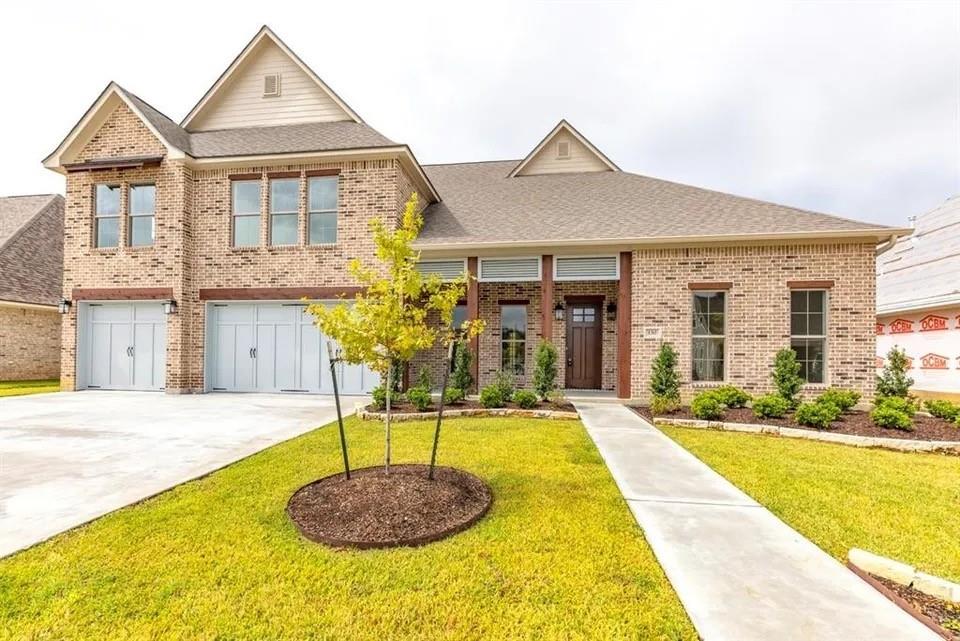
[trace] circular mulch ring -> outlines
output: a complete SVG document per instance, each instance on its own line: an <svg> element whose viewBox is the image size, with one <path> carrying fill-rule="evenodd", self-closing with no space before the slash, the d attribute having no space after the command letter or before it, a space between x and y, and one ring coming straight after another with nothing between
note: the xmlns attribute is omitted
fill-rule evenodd
<svg viewBox="0 0 960 641"><path fill-rule="evenodd" d="M392 465L388 475L381 466L352 470L349 482L341 472L318 480L299 488L288 502L287 513L306 539L335 547L349 547L363 549L421 545L442 539L466 529L484 517L492 502L492 492L486 483L470 473L449 467L436 467L434 481L427 479L429 466L418 464Z"/></svg>

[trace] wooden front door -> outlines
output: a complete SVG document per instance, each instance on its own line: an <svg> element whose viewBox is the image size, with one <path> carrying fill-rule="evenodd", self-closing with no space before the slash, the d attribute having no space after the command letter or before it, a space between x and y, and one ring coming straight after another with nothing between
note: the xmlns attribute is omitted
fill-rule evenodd
<svg viewBox="0 0 960 641"><path fill-rule="evenodd" d="M572 303L567 304L566 379L566 387L574 389L599 389L601 384L601 306L597 303Z"/></svg>

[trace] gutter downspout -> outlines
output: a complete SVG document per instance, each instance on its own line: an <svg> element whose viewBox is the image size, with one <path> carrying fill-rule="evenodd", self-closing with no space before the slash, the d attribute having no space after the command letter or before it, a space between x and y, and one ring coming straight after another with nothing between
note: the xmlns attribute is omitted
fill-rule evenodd
<svg viewBox="0 0 960 641"><path fill-rule="evenodd" d="M881 255L893 247L898 242L899 236L895 234L882 244L877 247L875 251L876 257Z"/></svg>

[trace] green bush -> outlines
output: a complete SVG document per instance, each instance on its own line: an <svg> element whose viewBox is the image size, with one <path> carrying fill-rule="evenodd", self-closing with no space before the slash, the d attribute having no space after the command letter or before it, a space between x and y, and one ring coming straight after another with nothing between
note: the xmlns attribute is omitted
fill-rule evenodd
<svg viewBox="0 0 960 641"><path fill-rule="evenodd" d="M852 390L848 390L840 388L831 387L818 396L816 402L825 402L830 403L836 406L843 412L850 411L859 401L861 397L860 393Z"/></svg>
<svg viewBox="0 0 960 641"><path fill-rule="evenodd" d="M425 366L421 366L418 371L416 388L417 387L428 390L432 390L432 382L429 370Z"/></svg>
<svg viewBox="0 0 960 641"><path fill-rule="evenodd" d="M492 384L482 388L479 399L480 404L485 408L497 408L504 407L505 403L505 397L502 388L494 384Z"/></svg>
<svg viewBox="0 0 960 641"><path fill-rule="evenodd" d="M407 400L420 412L426 411L431 406L432 400L431 394L428 388L416 386L407 391L406 396Z"/></svg>
<svg viewBox="0 0 960 641"><path fill-rule="evenodd" d="M878 396L891 397L907 397L910 388L914 382L907 374L909 365L905 350L895 347L888 352L883 370L876 380L876 392Z"/></svg>
<svg viewBox="0 0 960 641"><path fill-rule="evenodd" d="M522 409L530 409L536 406L538 402L538 395L530 390L515 390L511 400Z"/></svg>
<svg viewBox="0 0 960 641"><path fill-rule="evenodd" d="M904 413L912 419L917 409L915 403L911 400L907 398L896 396L880 396L876 399L875 406L878 408L887 408Z"/></svg>
<svg viewBox="0 0 960 641"><path fill-rule="evenodd" d="M752 404L754 415L760 418L780 418L786 415L790 408L790 402L777 394L767 394L753 399Z"/></svg>
<svg viewBox="0 0 960 641"><path fill-rule="evenodd" d="M380 385L373 389L371 393L373 404L378 410L384 410L386 407L386 390L384 386ZM391 405L393 406L404 401L404 395L398 391L394 390L391 395Z"/></svg>
<svg viewBox="0 0 960 641"><path fill-rule="evenodd" d="M552 391L556 389L556 381L558 373L558 353L553 344L547 341L540 341L535 353L535 364L532 379L533 390L541 400L546 400Z"/></svg>
<svg viewBox="0 0 960 641"><path fill-rule="evenodd" d="M888 405L878 405L871 413L871 418L875 424L881 427L897 429L907 431L913 431L912 421L910 415L906 413Z"/></svg>
<svg viewBox="0 0 960 641"><path fill-rule="evenodd" d="M957 419L960 412L960 407L949 401L932 399L924 402L925 408L932 416L946 420L953 421Z"/></svg>
<svg viewBox="0 0 960 641"><path fill-rule="evenodd" d="M444 393L444 403L450 405L462 403L466 397L463 389L456 387L447 387Z"/></svg>
<svg viewBox="0 0 960 641"><path fill-rule="evenodd" d="M677 399L658 396L653 396L651 400L650 407L651 412L655 415L660 415L673 413L679 409L680 405L679 401Z"/></svg>
<svg viewBox="0 0 960 641"><path fill-rule="evenodd" d="M804 402L799 405L794 415L794 419L798 424L823 429L829 428L832 422L838 419L842 413L841 409L835 405L829 402Z"/></svg>
<svg viewBox="0 0 960 641"><path fill-rule="evenodd" d="M513 375L502 370L497 372L491 385L489 385L499 389L502 397L504 400L511 398L515 388L515 379Z"/></svg>
<svg viewBox="0 0 960 641"><path fill-rule="evenodd" d="M671 343L665 341L661 345L652 365L651 379L649 385L653 398L658 397L674 401L679 405L680 399L680 380L677 368L677 354Z"/></svg>
<svg viewBox="0 0 960 641"><path fill-rule="evenodd" d="M455 345L454 362L454 368L451 377L451 381L454 387L463 390L465 393L472 388L474 381L471 373L472 355L467 345L464 341L460 341Z"/></svg>
<svg viewBox="0 0 960 641"><path fill-rule="evenodd" d="M775 357L772 378L780 396L788 401L791 408L796 407L799 401L797 395L805 382L799 375L801 367L796 358L796 353L791 348L785 348L778 351Z"/></svg>
<svg viewBox="0 0 960 641"><path fill-rule="evenodd" d="M691 411L696 418L703 420L716 420L722 418L725 407L721 401L710 391L706 391L695 396L691 403Z"/></svg>
<svg viewBox="0 0 960 641"><path fill-rule="evenodd" d="M738 388L732 385L724 385L711 390L712 394L722 403L728 408L744 408L751 399L750 395Z"/></svg>

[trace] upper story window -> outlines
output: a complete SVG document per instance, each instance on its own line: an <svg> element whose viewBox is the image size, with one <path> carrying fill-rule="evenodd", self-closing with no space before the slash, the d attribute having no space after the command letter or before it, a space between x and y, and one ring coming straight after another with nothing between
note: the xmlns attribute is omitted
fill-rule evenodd
<svg viewBox="0 0 960 641"><path fill-rule="evenodd" d="M232 245L238 247L258 246L260 239L260 200L261 185L259 180L232 181L232 212L233 220Z"/></svg>
<svg viewBox="0 0 960 641"><path fill-rule="evenodd" d="M118 247L120 238L121 194L121 187L117 185L97 184L95 188L94 198L95 202L94 210L95 214L94 245L99 248L109 248Z"/></svg>
<svg viewBox="0 0 960 641"><path fill-rule="evenodd" d="M299 178L286 178L282 179L271 179L270 184L270 245L296 245L298 241L299 206L300 182Z"/></svg>
<svg viewBox="0 0 960 641"><path fill-rule="evenodd" d="M791 347L795 352L801 366L800 375L809 383L824 383L825 377L827 292L823 290L793 290L791 294Z"/></svg>
<svg viewBox="0 0 960 641"><path fill-rule="evenodd" d="M697 381L720 381L724 380L725 362L725 291L711 292L703 291L693 293L692 370L692 380Z"/></svg>
<svg viewBox="0 0 960 641"><path fill-rule="evenodd" d="M149 246L155 243L155 204L156 190L155 185L130 185L128 195L129 219L128 243L130 247Z"/></svg>
<svg viewBox="0 0 960 641"><path fill-rule="evenodd" d="M332 244L337 242L337 214L338 192L338 176L333 176L309 177L308 188L308 235L310 244Z"/></svg>
<svg viewBox="0 0 960 641"><path fill-rule="evenodd" d="M525 355L527 324L527 309L525 305L502 305L501 310L501 368L504 372L516 375L523 375L525 370Z"/></svg>

